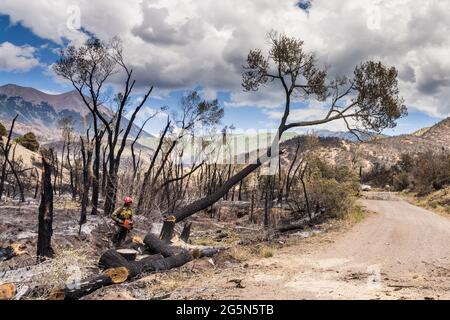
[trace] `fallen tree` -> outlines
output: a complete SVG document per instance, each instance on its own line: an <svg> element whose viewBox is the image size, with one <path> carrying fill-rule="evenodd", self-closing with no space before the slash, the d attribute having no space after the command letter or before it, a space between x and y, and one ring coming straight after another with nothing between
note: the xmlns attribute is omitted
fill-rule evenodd
<svg viewBox="0 0 450 320"><path fill-rule="evenodd" d="M139 260L134 260L131 252L120 250L110 250L106 252L101 256L98 264L100 268L106 271L101 274L89 277L77 284L66 286L61 296L66 300L77 300L103 287L121 283L132 280L146 273L167 271L182 266L191 261L203 257L210 257L218 253L220 249L216 248L200 247L190 246L186 244L184 247L180 246L170 245L159 239L156 235L150 233L145 237L144 241L148 251L154 254L143 258Z"/></svg>

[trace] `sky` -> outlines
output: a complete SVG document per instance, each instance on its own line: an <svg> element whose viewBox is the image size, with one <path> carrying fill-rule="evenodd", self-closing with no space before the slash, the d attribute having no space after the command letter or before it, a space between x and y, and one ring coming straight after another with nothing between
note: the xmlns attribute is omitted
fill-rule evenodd
<svg viewBox="0 0 450 320"><path fill-rule="evenodd" d="M450 115L450 1L424 0L419 2L411 0L342 0L338 1L316 0L311 1L233 0L222 1L202 0L88 0L54 0L40 1L18 0L0 0L0 85L11 83L32 87L50 93L60 93L73 89L52 73L52 65L57 60L59 50L70 44L78 45L86 41L86 30L105 40L117 36L123 40L126 60L134 70L140 92L152 84L156 88L139 120L162 106L175 107L184 92L197 88L206 99L218 98L225 109L224 125L233 124L239 131L274 129L278 123L283 101L283 94L275 85L253 93L244 93L241 84L242 68L249 50L257 48L267 50L267 33L273 29L304 40L306 49L316 54L319 64L327 67L330 76L350 75L356 65L368 60L379 60L398 69L400 91L409 110L409 116L398 121L397 128L384 132L388 134L408 133L433 124ZM324 114L326 107L316 102L297 102L292 113L292 120L313 120ZM163 114L148 124L147 131L157 133L166 122ZM345 130L344 123L334 122L316 129Z"/></svg>

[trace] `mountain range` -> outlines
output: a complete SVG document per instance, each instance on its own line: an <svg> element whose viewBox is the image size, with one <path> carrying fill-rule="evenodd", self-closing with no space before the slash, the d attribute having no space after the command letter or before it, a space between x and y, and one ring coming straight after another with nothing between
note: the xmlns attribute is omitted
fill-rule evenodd
<svg viewBox="0 0 450 320"><path fill-rule="evenodd" d="M375 164L388 167L395 165L400 159L402 154L408 154L413 156L422 153L450 153L450 117L429 128L425 128L415 133L404 135L388 137L384 136L379 137L362 142L355 142L339 138L321 138L319 141L318 151L323 159L332 164L338 166L342 166L357 165L368 171ZM286 159L293 158L296 145L295 141L303 137L296 137L284 143L287 149Z"/></svg>
<svg viewBox="0 0 450 320"><path fill-rule="evenodd" d="M75 91L59 94L48 94L33 88L23 87L11 84L0 86L0 121L6 124L10 123L15 116L19 115L15 132L17 134L23 134L30 131L34 131L42 140L54 140L60 137L55 136L55 131L58 127L58 121L63 118L72 118L75 131L80 134L84 134L92 122L92 116L79 94ZM106 107L101 107L100 111L107 117L112 117L113 113ZM140 128L134 124L129 137L131 138L136 136ZM124 127L128 126L129 120L123 117L122 122ZM149 133L143 132L142 137L152 137Z"/></svg>
<svg viewBox="0 0 450 320"><path fill-rule="evenodd" d="M343 165L358 158L361 166L367 168L377 163L389 166L395 164L404 153L413 154L431 152L450 152L450 117L429 128L424 128L414 133L407 135L393 136L361 137L366 141L360 142L350 133L324 130L313 131L315 135L321 137L324 158L337 165ZM91 114L76 91L56 95L48 94L38 90L9 84L11 85L0 86L0 120L8 128L13 116L19 115L15 133L22 134L31 131L35 132L43 143L56 143L60 137L59 130L55 131L58 125L58 120L65 117L69 117L73 119L76 131L81 134L85 132L92 120ZM144 132L140 141L142 148L154 149L158 142L158 138ZM294 149L295 144L291 142L301 138L301 134L292 131L283 140L288 149ZM252 141L262 138L258 136L252 137L242 136L236 140L250 140L250 151L254 150ZM104 106L101 110L106 116L112 116L112 112ZM138 126L133 126L130 138L134 137L139 130ZM127 118L123 118L124 127L129 123Z"/></svg>

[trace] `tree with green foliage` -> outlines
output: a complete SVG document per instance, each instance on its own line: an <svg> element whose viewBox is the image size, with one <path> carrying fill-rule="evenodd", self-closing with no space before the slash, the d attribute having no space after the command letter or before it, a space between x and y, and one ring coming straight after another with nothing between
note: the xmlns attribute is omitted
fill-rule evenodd
<svg viewBox="0 0 450 320"><path fill-rule="evenodd" d="M165 227L172 221L181 222L194 214L211 206L222 198L233 187L270 160L273 156L277 156L278 143L284 133L295 128L316 126L336 121L343 121L346 125L348 131L356 135L371 133L381 133L384 129L396 127L396 120L406 115L407 111L404 101L399 92L398 81L398 72L395 67L389 67L380 62L368 61L356 66L352 76L329 79L326 70L319 68L315 55L306 51L302 40L282 34L271 32L268 37L271 44L268 54L258 49L250 51L242 76L244 92L257 91L276 81L281 88L284 95L284 111L280 121L276 139L272 142L272 146L258 158L256 162L250 164L222 184L214 193L176 210L166 221ZM301 121L289 121L294 105L294 99L308 101L312 99L316 100L329 108L325 116L314 120L305 119Z"/></svg>
<svg viewBox="0 0 450 320"><path fill-rule="evenodd" d="M0 125L0 137L5 137L9 134L8 133L5 127L1 122Z"/></svg>
<svg viewBox="0 0 450 320"><path fill-rule="evenodd" d="M38 151L40 146L34 133L32 132L30 132L16 139L15 142L21 145L27 149L33 151L33 152L37 152Z"/></svg>

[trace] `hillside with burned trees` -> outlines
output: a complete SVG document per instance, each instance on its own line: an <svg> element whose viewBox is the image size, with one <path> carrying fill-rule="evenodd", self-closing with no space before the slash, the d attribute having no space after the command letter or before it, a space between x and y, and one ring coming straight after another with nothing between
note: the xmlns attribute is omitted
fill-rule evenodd
<svg viewBox="0 0 450 320"><path fill-rule="evenodd" d="M410 248L420 246L414 237L394 255L377 245L368 251L360 243L371 243L373 234L377 224L383 230L393 227L383 201L392 202L403 222L424 213L414 206L410 217L405 214L408 205L390 191L434 195L450 186L449 169L450 123L447 119L418 135L380 136L385 129L395 128L398 120L407 116L407 110L399 88L397 68L378 61L367 61L356 65L351 76L332 76L319 64L315 55L307 50L302 39L271 31L268 35L269 47L250 51L242 71L242 87L245 92L266 92L270 83L277 83L283 107L275 129L265 145L258 145L251 150L246 145L236 147L232 126L223 126L226 111L219 99L207 99L198 91L185 92L175 104L143 114L144 106L155 90L151 83L141 83L126 58L121 40L117 37L107 42L93 37L81 45L65 47L52 71L73 87L70 98L42 95L35 91L20 99L14 86L0 87L0 103L7 103L8 109L2 110L0 173L0 299L40 299L63 300L94 299L176 299L266 298L278 292L285 298L363 297L399 295L399 281L404 281L395 263L386 265L387 273L395 279L386 292L361 289L366 270L359 270L361 264L340 264L334 254L348 254L352 259L381 257L390 263L399 258L414 267L420 261L409 256ZM296 134L296 129L311 128L338 121L344 121L350 134L366 138L360 142L338 138ZM313 120L300 120L292 115L298 97L326 106L326 114ZM151 136L144 129L155 118L165 123L158 137ZM426 222L433 226L445 224L442 217L427 216ZM406 287L408 297L418 297L417 283ZM400 245L405 236L397 230L393 236ZM433 273L432 289L441 283L439 276ZM106 88L109 82L118 78L121 84ZM366 193L363 183L378 191ZM320 282L331 289L325 294L321 289ZM435 259L431 252L424 259ZM76 114L75 118L66 115L69 111ZM444 243L445 233L437 241ZM438 254L446 250L440 244ZM200 140L197 150L192 144ZM437 291L445 295L446 287Z"/></svg>

